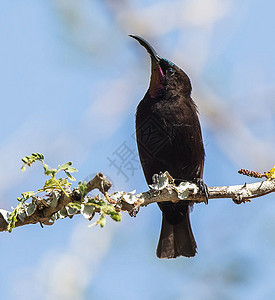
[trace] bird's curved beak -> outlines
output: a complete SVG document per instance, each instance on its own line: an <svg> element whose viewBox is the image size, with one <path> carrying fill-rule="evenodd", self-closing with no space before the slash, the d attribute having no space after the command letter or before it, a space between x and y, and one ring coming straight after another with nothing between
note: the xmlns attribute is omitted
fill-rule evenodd
<svg viewBox="0 0 275 300"><path fill-rule="evenodd" d="M130 34L129 36L135 39L146 49L149 54L151 58L151 76L150 85L148 91L150 95L152 98L156 97L161 89L162 89L164 80L165 80L165 77L162 70L160 66L161 57L158 55L154 49L146 40L139 36Z"/></svg>
<svg viewBox="0 0 275 300"><path fill-rule="evenodd" d="M141 37L137 35L134 35L130 34L129 36L137 40L147 51L151 57L151 58L157 62L159 62L160 58L159 56L154 49L146 40Z"/></svg>

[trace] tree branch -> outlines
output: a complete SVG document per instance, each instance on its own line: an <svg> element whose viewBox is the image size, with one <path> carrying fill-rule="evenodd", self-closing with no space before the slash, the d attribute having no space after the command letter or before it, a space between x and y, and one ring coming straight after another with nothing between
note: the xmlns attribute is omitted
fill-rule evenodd
<svg viewBox="0 0 275 300"><path fill-rule="evenodd" d="M267 180L249 184L228 186L208 187L209 195L208 199L215 199L230 198L237 204L250 201L249 199L263 196L270 193L275 192L275 179L271 180ZM156 202L173 201L171 202L184 201L191 201L195 203L205 202L205 196L198 190L192 193L190 193L188 197L184 199L178 199L178 193L172 187L168 187L156 194L150 190L147 192L141 193L136 195L140 203L140 206L146 206L152 203Z"/></svg>
<svg viewBox="0 0 275 300"><path fill-rule="evenodd" d="M15 227L19 227L24 225L31 224L39 223L43 228L43 225L51 225L55 222L51 220L51 219L54 214L63 209L71 202L77 202L81 203L81 194L79 188L71 190L67 190L65 191L69 198L62 192L58 191L54 191L51 193L46 201L42 198L35 198L35 203L37 206L37 208L33 214L25 217L23 221L18 218L16 224L15 222ZM95 189L99 190L103 193L107 192L111 186L111 182L101 173L97 173L95 177L87 183L86 194L91 191ZM8 224L7 219L9 212L4 210L0 209L0 231L6 231ZM57 200L56 205L50 205L56 201Z"/></svg>
<svg viewBox="0 0 275 300"><path fill-rule="evenodd" d="M78 206L84 205L89 208L91 208L89 200L99 201L97 197L93 198L87 195L91 190L98 189L104 195L106 200L112 204L106 204L107 206L101 208L95 203L90 213L90 217L86 217L84 212L79 209L76 213L64 215L70 217L81 212L87 219L91 220L95 212L101 213L101 218L108 214L115 220L118 221L117 217L113 217L113 212L118 212L121 210L129 211L130 215L135 216L140 206L146 206L152 203L168 201L176 202L181 201L191 201L195 203L206 202L205 195L192 183L183 183L187 186L180 190L171 181L167 183L159 189L151 189L148 191L134 195L130 193L119 192L109 195L107 193L112 184L102 173L98 173L92 180L87 183L86 190L84 194L77 188L70 190L69 188L65 191L69 198L61 191L54 191L47 195L47 199L40 197L34 197L32 202L35 206L34 212L30 215L25 216L23 220L18 217L14 227L30 224L40 223L43 228L43 225L52 225L54 222L53 215L74 206L71 205L79 202ZM269 193L275 192L275 179L271 179L249 184L228 186L208 187L209 199L231 198L237 204L250 201L249 199L263 196ZM0 209L0 231L6 231L8 226L8 217L10 212ZM112 205L113 211L109 210ZM103 226L102 223L96 222Z"/></svg>

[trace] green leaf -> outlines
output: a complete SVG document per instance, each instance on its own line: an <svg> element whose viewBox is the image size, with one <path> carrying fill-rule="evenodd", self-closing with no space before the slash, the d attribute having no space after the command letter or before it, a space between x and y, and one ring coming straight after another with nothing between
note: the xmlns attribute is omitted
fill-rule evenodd
<svg viewBox="0 0 275 300"><path fill-rule="evenodd" d="M45 189L52 188L56 188L57 184L56 180L55 178L51 178L49 179L45 182L44 187Z"/></svg>
<svg viewBox="0 0 275 300"><path fill-rule="evenodd" d="M71 168L72 162L68 162L58 167L58 170L64 170L67 175L71 180L75 181L75 179L68 173L73 172L78 172L78 170L72 167Z"/></svg>
<svg viewBox="0 0 275 300"><path fill-rule="evenodd" d="M48 165L44 163L43 166L44 170L44 174L46 175L50 175L51 173L51 169Z"/></svg>
<svg viewBox="0 0 275 300"><path fill-rule="evenodd" d="M65 170L68 172L78 172L78 170L77 169L72 167L69 167Z"/></svg>
<svg viewBox="0 0 275 300"><path fill-rule="evenodd" d="M40 153L32 153L32 157L36 160L43 160L44 159L44 155Z"/></svg>
<svg viewBox="0 0 275 300"><path fill-rule="evenodd" d="M71 183L69 183L67 179L63 178L55 179L57 178L53 177L51 178L45 182L43 189L43 190L48 191L48 190L52 190L57 189L55 190L60 190L64 191L61 189L67 187L71 185Z"/></svg>
<svg viewBox="0 0 275 300"><path fill-rule="evenodd" d="M26 157L24 157L21 159L23 163L27 164L28 162L28 158Z"/></svg>
<svg viewBox="0 0 275 300"><path fill-rule="evenodd" d="M56 179L59 185L63 186L63 187L67 185L71 185L71 182L70 184L66 178L58 178L60 179Z"/></svg>
<svg viewBox="0 0 275 300"><path fill-rule="evenodd" d="M11 233L13 228L15 228L15 225L17 221L18 210L18 206L9 214L8 219L8 221L9 223L7 227L8 232Z"/></svg>
<svg viewBox="0 0 275 300"><path fill-rule="evenodd" d="M116 213L111 213L109 214L111 218L115 221L120 222L121 220L121 214L118 212L114 212Z"/></svg>
<svg viewBox="0 0 275 300"><path fill-rule="evenodd" d="M68 162L66 163L65 163L58 167L60 168L57 169L62 170L68 170L66 169L72 165L72 162Z"/></svg>
<svg viewBox="0 0 275 300"><path fill-rule="evenodd" d="M34 191L27 191L29 192L25 192L21 193L23 201L24 200L25 201L36 194L35 193Z"/></svg>
<svg viewBox="0 0 275 300"><path fill-rule="evenodd" d="M82 198L86 195L87 183L86 181L82 182L81 181L78 183L78 187L81 194Z"/></svg>
<svg viewBox="0 0 275 300"><path fill-rule="evenodd" d="M42 161L44 159L44 155L40 153L32 153L32 155L28 156L26 156L21 159L24 164L21 169L23 171L25 170L25 166L27 165L31 166L30 165L36 161Z"/></svg>
<svg viewBox="0 0 275 300"><path fill-rule="evenodd" d="M52 177L54 177L58 171L57 169L51 169L50 173Z"/></svg>
<svg viewBox="0 0 275 300"><path fill-rule="evenodd" d="M104 216L102 215L99 220L99 225L103 228L105 226L106 222L106 220Z"/></svg>
<svg viewBox="0 0 275 300"><path fill-rule="evenodd" d="M69 172L65 171L65 172L67 176L71 181L75 181L76 180Z"/></svg>

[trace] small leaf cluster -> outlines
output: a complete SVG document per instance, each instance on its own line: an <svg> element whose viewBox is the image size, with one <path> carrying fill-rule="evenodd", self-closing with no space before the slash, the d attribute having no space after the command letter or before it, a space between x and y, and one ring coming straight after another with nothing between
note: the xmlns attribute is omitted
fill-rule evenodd
<svg viewBox="0 0 275 300"><path fill-rule="evenodd" d="M30 192L25 192L21 194L21 197L17 197L17 200L20 202L12 212L8 213L8 217L7 219L8 223L7 230L12 233L12 229L15 228L15 224L19 218L22 221L24 221L25 217L33 214L36 208L35 204L32 202L27 204L26 201L30 198L34 197L34 195L40 192L28 191Z"/></svg>
<svg viewBox="0 0 275 300"><path fill-rule="evenodd" d="M106 221L105 217L108 216L112 219L117 222L121 221L121 213L120 213L118 208L102 199L98 196L94 197L86 197L85 201L83 203L75 202L70 203L68 206L72 208L77 209L78 213L82 213L83 217L91 221L95 215L95 213L99 213L99 217L98 220L90 225L90 226L99 225L103 228L106 222Z"/></svg>
<svg viewBox="0 0 275 300"><path fill-rule="evenodd" d="M93 219L96 213L99 214L98 220L89 226L99 225L103 228L106 222L105 216L109 216L112 219L117 222L121 221L121 215L119 211L119 207L107 202L107 201L99 196L92 197L90 196L86 196L87 182L78 182L78 190L81 195L80 201L75 201L71 202L66 206L62 209L54 214L51 218L53 222L60 218L62 219L67 217L72 218L75 214L80 214L86 219L90 221Z"/></svg>
<svg viewBox="0 0 275 300"><path fill-rule="evenodd" d="M22 157L23 166L21 167L21 171L26 171L26 166L30 166L34 163L38 161L42 163L45 175L50 176L50 178L46 180L43 187L35 192L34 191L22 192L21 197L17 197L18 205L9 214L7 219L8 223L7 229L10 233L15 226L18 219L19 219L23 222L25 218L31 216L38 208L50 206L54 208L57 206L58 200L62 192L69 198L67 191L70 187L71 183L67 180L75 181L75 178L70 174L78 170L72 167L72 162L68 162L64 164L60 165L56 168L52 168L47 165L44 161L44 155L40 153L33 153L29 156ZM64 171L67 177L68 178L56 178L57 172ZM36 195L42 192L42 198ZM33 200L29 203L25 203L29 199Z"/></svg>
<svg viewBox="0 0 275 300"><path fill-rule="evenodd" d="M38 161L42 161L44 159L44 155L40 153L32 153L30 156L26 156L21 159L24 164L23 165L21 168L21 171L25 171L26 170L26 166L31 166L34 162Z"/></svg>
<svg viewBox="0 0 275 300"><path fill-rule="evenodd" d="M56 174L61 171L64 171L67 176L71 181L75 181L75 178L70 174L73 172L77 172L77 169L76 169L70 166L72 166L72 162L68 162L64 164L58 166L56 169L52 168L51 168L46 164L42 161L44 170L44 174L47 175L52 176L50 177L55 178Z"/></svg>
<svg viewBox="0 0 275 300"><path fill-rule="evenodd" d="M15 223L17 222L18 210L20 209L21 205L22 204L18 204L16 208L10 213L8 213L8 219L7 217L8 224L7 228L8 232L10 232L11 233L13 228L15 228Z"/></svg>
<svg viewBox="0 0 275 300"><path fill-rule="evenodd" d="M62 194L73 201L52 215L50 221L46 223L51 226L58 218L62 219L67 217L72 218L75 214L80 214L89 221L93 219L95 212L99 214L98 220L90 225L100 225L102 228L106 222L106 216L108 216L115 221L121 221L121 215L119 211L119 207L112 204L97 196L96 197L86 196L87 185L86 181L78 183L79 198L76 202L71 196L72 194L70 189L71 183L70 181L75 181L75 178L70 174L78 170L72 167L72 162L68 162L64 164L60 165L56 168L52 168L44 162L44 155L40 153L34 153L29 156L22 157L23 165L21 170L25 172L26 166L31 166L34 162L41 161L46 176L50 176L50 178L45 181L44 186L36 191L23 192L17 199L19 203L13 210L12 212L7 212L7 220L8 224L7 229L10 233L18 220L24 222L25 218L33 215L37 211L49 207L55 209ZM57 174L61 171L65 173L66 178L61 177L57 178ZM32 201L27 203L27 199Z"/></svg>

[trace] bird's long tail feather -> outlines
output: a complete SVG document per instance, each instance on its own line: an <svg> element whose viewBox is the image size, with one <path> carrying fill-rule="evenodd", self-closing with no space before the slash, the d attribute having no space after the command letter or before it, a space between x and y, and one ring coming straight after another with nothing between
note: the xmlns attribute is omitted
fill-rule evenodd
<svg viewBox="0 0 275 300"><path fill-rule="evenodd" d="M160 258L175 258L181 256L191 257L195 256L197 247L192 231L190 223L189 212L188 207L181 210L180 215L180 220L176 224L172 224L169 221L169 211L163 210L163 215L162 226L158 245L157 250L157 256Z"/></svg>

